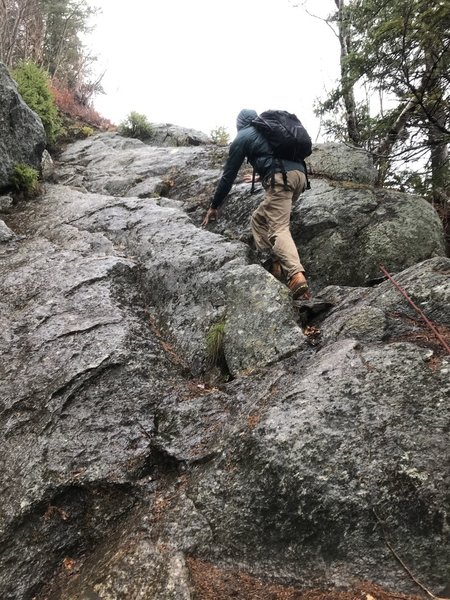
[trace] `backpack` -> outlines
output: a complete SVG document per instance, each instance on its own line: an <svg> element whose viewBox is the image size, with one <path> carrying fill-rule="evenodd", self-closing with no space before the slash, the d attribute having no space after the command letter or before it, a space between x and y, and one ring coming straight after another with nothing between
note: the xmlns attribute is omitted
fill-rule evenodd
<svg viewBox="0 0 450 600"><path fill-rule="evenodd" d="M275 159L281 166L281 170L285 184L287 184L286 175L282 161L284 159L303 163L305 170L307 182L307 189L311 188L309 182L306 170L305 158L311 155L312 151L312 142L309 135L297 116L286 111L276 110L269 110L262 113L252 121L252 125L260 132L264 135L273 150ZM273 165L272 182L274 177L275 165Z"/></svg>

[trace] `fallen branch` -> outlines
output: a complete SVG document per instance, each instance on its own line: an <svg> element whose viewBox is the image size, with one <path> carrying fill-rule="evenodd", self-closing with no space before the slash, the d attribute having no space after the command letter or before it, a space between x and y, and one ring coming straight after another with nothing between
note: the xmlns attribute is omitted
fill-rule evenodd
<svg viewBox="0 0 450 600"><path fill-rule="evenodd" d="M396 560L397 560L402 567L415 584L419 587L429 596L434 600L450 600L449 598L440 597L435 595L425 586L417 579L409 568L400 557L391 544L387 538L387 535L384 527L384 523L377 513L373 507L372 511L380 526L383 534L384 540L387 546Z"/></svg>
<svg viewBox="0 0 450 600"><path fill-rule="evenodd" d="M399 556L392 546L388 540L384 540L387 546L395 558L400 564L412 580L429 596L434 600L448 600L448 598L439 597L435 595L415 577L411 571Z"/></svg>
<svg viewBox="0 0 450 600"><path fill-rule="evenodd" d="M450 354L450 347L444 338L439 332L433 324L423 312L411 299L406 292L394 279L382 265L380 265L380 269L383 273L405 298L407 301L420 316L426 324L436 337L448 354Z"/></svg>

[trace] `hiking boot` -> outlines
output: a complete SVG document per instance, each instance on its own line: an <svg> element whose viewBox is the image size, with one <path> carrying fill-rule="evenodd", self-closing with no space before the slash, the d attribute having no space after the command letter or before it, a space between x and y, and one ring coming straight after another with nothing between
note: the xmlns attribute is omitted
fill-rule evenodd
<svg viewBox="0 0 450 600"><path fill-rule="evenodd" d="M305 279L303 273L300 272L295 274L289 279L288 284L291 293L294 300L301 298L307 300L308 300L312 297L310 296L308 284Z"/></svg>

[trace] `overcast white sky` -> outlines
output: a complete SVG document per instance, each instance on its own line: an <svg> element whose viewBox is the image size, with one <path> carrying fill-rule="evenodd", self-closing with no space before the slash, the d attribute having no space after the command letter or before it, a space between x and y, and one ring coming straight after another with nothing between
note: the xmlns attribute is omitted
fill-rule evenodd
<svg viewBox="0 0 450 600"><path fill-rule="evenodd" d="M326 24L307 15L302 8L293 6L290 0L129 0L122 2L111 0L89 0L102 11L95 19L96 28L86 42L98 59L98 70L107 70L102 83L106 93L96 99L95 106L102 115L117 124L133 111L145 114L152 123L171 123L200 130L207 134L220 125L226 127L232 138L235 134L235 118L241 108L252 108L259 112L271 108L285 109L298 115L315 141L320 130L312 109L314 100L332 87L338 73L339 53L338 41ZM335 7L334 0L308 0L307 4L311 11L322 16L328 15Z"/></svg>

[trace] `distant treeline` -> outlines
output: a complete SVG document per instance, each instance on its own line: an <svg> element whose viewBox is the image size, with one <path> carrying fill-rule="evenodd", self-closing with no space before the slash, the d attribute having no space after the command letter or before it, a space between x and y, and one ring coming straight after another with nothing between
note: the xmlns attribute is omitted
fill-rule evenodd
<svg viewBox="0 0 450 600"><path fill-rule="evenodd" d="M96 127L103 127L111 125L92 108L92 101L95 95L103 92L101 85L102 76L93 77L93 65L96 59L82 41L91 28L92 17L98 13L98 9L90 6L86 0L0 0L0 60L8 67L19 86L19 91L25 100L40 116L44 124L49 144L88 132L83 126L77 128L76 132L70 130L74 120L78 120Z"/></svg>

